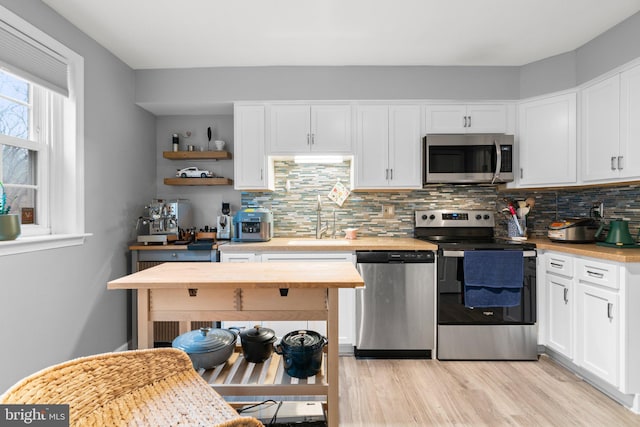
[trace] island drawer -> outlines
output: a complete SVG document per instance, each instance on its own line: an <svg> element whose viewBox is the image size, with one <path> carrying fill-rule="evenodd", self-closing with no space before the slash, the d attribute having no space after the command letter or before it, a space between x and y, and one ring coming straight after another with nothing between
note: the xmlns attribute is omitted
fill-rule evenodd
<svg viewBox="0 0 640 427"><path fill-rule="evenodd" d="M268 289L242 289L242 310L264 310L268 311L273 310L327 310L327 290L316 288L311 289L295 288L284 289L270 288Z"/></svg>
<svg viewBox="0 0 640 427"><path fill-rule="evenodd" d="M212 310L236 310L236 290L232 289L209 289L203 288L201 289L154 289L150 291L150 307L152 311L172 311L195 310L201 311Z"/></svg>

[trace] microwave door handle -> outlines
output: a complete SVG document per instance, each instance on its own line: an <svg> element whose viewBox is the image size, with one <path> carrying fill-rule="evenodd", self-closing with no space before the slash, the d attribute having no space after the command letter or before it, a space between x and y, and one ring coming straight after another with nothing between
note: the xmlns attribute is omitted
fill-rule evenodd
<svg viewBox="0 0 640 427"><path fill-rule="evenodd" d="M496 140L494 140L494 144L496 149L496 167L493 179L492 180L491 184L494 184L496 180L500 179L501 161L501 151L499 142Z"/></svg>

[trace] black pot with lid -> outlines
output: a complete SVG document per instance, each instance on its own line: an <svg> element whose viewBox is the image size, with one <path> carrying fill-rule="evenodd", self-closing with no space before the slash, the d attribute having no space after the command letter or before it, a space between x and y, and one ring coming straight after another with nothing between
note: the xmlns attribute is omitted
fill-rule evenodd
<svg viewBox="0 0 640 427"><path fill-rule="evenodd" d="M245 360L252 363L261 363L268 359L272 354L274 350L274 346L273 345L277 339L275 332L272 329L256 325L252 328L245 329L240 332L240 336L243 353Z"/></svg>
<svg viewBox="0 0 640 427"><path fill-rule="evenodd" d="M283 356L283 362L285 370L290 377L301 378L305 378L316 375L320 370L322 363L322 354L323 348L327 343L327 339L317 332L308 330L292 331L285 335L277 346L275 351Z"/></svg>

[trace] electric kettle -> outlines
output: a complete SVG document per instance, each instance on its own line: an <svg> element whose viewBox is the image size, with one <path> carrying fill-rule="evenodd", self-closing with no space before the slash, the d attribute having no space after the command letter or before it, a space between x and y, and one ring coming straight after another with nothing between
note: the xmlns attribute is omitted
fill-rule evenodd
<svg viewBox="0 0 640 427"><path fill-rule="evenodd" d="M605 242L597 242L597 244L604 246L624 247L637 246L629 231L629 222L621 219L612 219L609 224L609 231L604 241ZM599 228L595 235L596 240L604 229L604 222Z"/></svg>

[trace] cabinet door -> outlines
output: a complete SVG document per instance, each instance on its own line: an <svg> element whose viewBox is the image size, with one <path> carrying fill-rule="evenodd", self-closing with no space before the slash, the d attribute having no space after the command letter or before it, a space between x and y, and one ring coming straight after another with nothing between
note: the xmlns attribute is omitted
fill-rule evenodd
<svg viewBox="0 0 640 427"><path fill-rule="evenodd" d="M270 128L271 126L269 149L269 154L293 154L308 153L311 149L311 118L309 105L287 105L272 105L270 108Z"/></svg>
<svg viewBox="0 0 640 427"><path fill-rule="evenodd" d="M582 144L583 157L582 159L583 169L582 180L587 181L605 180L615 178L619 176L617 161L619 154L620 108L620 80L618 74L582 90L581 114Z"/></svg>
<svg viewBox="0 0 640 427"><path fill-rule="evenodd" d="M546 290L548 299L547 304L547 323L548 327L547 336L547 345L554 350L571 359L573 357L572 344L572 331L573 323L572 318L574 297L572 287L572 281L552 274L546 274Z"/></svg>
<svg viewBox="0 0 640 427"><path fill-rule="evenodd" d="M459 105L453 104L449 105L445 104L443 105L427 105L425 109L425 119L426 133L440 134L457 133L466 133L468 119L466 118L467 112L466 105Z"/></svg>
<svg viewBox="0 0 640 427"><path fill-rule="evenodd" d="M522 186L576 183L576 93L571 93L528 102L524 102L519 105L519 157L520 171L518 183Z"/></svg>
<svg viewBox="0 0 640 427"><path fill-rule="evenodd" d="M389 187L396 188L421 188L422 184L421 161L421 119L419 106L389 106L389 113Z"/></svg>
<svg viewBox="0 0 640 427"><path fill-rule="evenodd" d="M351 105L316 105L311 107L311 151L317 153L352 154Z"/></svg>
<svg viewBox="0 0 640 427"><path fill-rule="evenodd" d="M619 379L619 364L618 360L619 354L619 314L618 293L580 282L577 289L576 344L576 363L614 386L618 387Z"/></svg>
<svg viewBox="0 0 640 427"><path fill-rule="evenodd" d="M506 106L502 104L495 104L479 105L469 104L466 111L467 120L466 133L506 133L507 119Z"/></svg>
<svg viewBox="0 0 640 427"><path fill-rule="evenodd" d="M357 107L356 155L355 188L383 188L388 185L389 169L388 161L389 155L388 149L389 133L389 106L371 105L362 105Z"/></svg>
<svg viewBox="0 0 640 427"><path fill-rule="evenodd" d="M249 189L269 189L267 159L265 153L265 106L234 106L234 188L238 190Z"/></svg>
<svg viewBox="0 0 640 427"><path fill-rule="evenodd" d="M635 178L640 177L640 119L640 77L640 65L621 74L621 85L620 150L620 174L625 178Z"/></svg>

